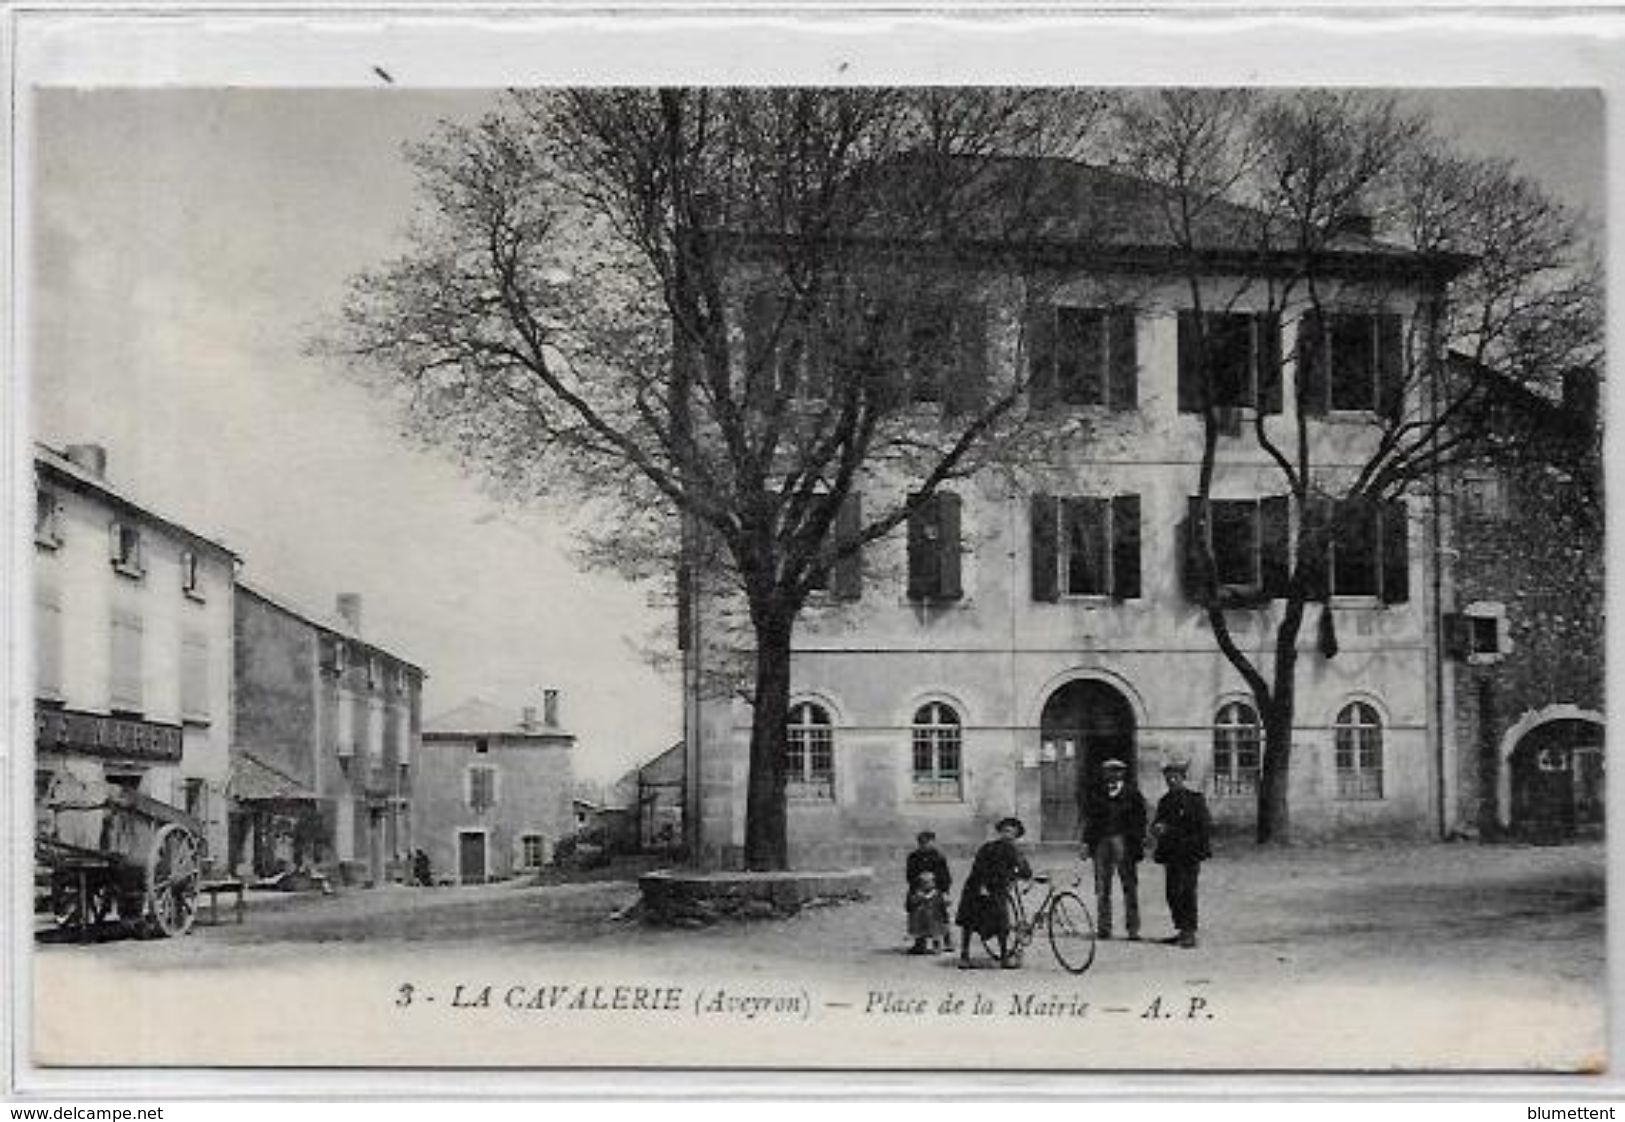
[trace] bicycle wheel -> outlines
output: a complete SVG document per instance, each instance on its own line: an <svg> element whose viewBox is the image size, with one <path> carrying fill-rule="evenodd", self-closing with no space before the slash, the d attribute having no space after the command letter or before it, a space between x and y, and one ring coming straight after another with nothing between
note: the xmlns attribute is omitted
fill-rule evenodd
<svg viewBox="0 0 1625 1122"><path fill-rule="evenodd" d="M1063 969L1073 974L1080 974L1086 971L1094 960L1096 948L1096 934L1092 916L1081 898L1073 892L1064 891L1057 894L1050 907L1048 917L1048 934L1053 953Z"/></svg>
<svg viewBox="0 0 1625 1122"><path fill-rule="evenodd" d="M1001 964L1019 959L1024 949L1031 941L1033 933L1031 922L1027 919L1021 893L1013 884L1007 891L1005 910L1008 922L1008 933L1006 938L1004 955L999 953L997 936L981 935L981 941L989 957Z"/></svg>

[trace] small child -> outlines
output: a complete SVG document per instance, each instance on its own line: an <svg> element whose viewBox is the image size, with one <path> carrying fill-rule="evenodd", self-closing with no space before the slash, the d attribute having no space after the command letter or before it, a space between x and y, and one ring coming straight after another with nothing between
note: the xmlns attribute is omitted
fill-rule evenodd
<svg viewBox="0 0 1625 1122"><path fill-rule="evenodd" d="M948 912L946 897L937 887L935 875L927 871L919 874L908 894L908 933L915 941L908 954L929 954L940 953L947 949L948 929Z"/></svg>

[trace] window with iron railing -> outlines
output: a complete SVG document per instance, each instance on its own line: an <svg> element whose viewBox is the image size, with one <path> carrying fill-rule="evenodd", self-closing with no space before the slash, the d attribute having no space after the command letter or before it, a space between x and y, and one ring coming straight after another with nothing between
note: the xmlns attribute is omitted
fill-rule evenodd
<svg viewBox="0 0 1625 1122"><path fill-rule="evenodd" d="M1334 729L1335 762L1337 782L1337 798L1345 800L1378 800L1383 798L1383 752L1381 718L1373 706L1362 702L1352 702L1339 713Z"/></svg>
<svg viewBox="0 0 1625 1122"><path fill-rule="evenodd" d="M1212 794L1219 798L1256 795L1260 765L1261 727L1256 709L1244 702L1236 701L1222 706L1215 720L1213 735L1213 767L1210 783Z"/></svg>
<svg viewBox="0 0 1625 1122"><path fill-rule="evenodd" d="M821 706L811 702L802 702L792 707L787 730L786 794L791 800L830 801L834 800L833 765L833 730L829 715Z"/></svg>
<svg viewBox="0 0 1625 1122"><path fill-rule="evenodd" d="M914 798L921 801L957 802L963 798L962 781L962 736L960 719L951 707L941 702L931 702L915 712L912 728L912 786Z"/></svg>

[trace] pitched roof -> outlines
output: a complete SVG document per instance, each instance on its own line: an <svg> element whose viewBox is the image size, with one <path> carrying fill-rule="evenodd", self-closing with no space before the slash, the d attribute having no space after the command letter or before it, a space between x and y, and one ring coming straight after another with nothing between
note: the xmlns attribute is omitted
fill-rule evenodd
<svg viewBox="0 0 1625 1122"><path fill-rule="evenodd" d="M347 621L338 616L312 612L298 605L279 593L273 593L261 586L244 580L239 576L236 585L237 592L256 598L318 630L334 634L374 651L415 670L427 678L427 673L420 664L370 639L364 637Z"/></svg>
<svg viewBox="0 0 1625 1122"><path fill-rule="evenodd" d="M114 506L130 511L187 539L191 544L204 546L223 554L232 561L240 561L240 556L222 542L204 535L158 512L120 490L103 477L96 474L70 459L64 452L43 443L36 442L34 456L36 467L41 468L79 491L93 493Z"/></svg>
<svg viewBox="0 0 1625 1122"><path fill-rule="evenodd" d="M1119 170L1056 157L960 156L919 153L897 156L856 176L854 194L864 214L855 221L859 238L900 241L946 239L962 243L1088 255L1106 265L1170 268L1180 247L1173 234L1172 209L1179 200L1175 190ZM1292 245L1274 233L1263 211L1222 200L1205 203L1191 218L1192 249L1218 269L1289 260ZM1470 261L1457 254L1426 253L1347 230L1328 236L1320 256L1327 271L1450 277ZM953 187L920 192L910 188L924 177ZM931 213L931 207L947 207L951 212Z"/></svg>
<svg viewBox="0 0 1625 1122"><path fill-rule="evenodd" d="M557 739L573 739L573 734L558 726L547 726L537 722L526 725L523 711L492 703L482 698L474 698L453 709L426 720L423 727L424 736L448 736L471 735L522 737Z"/></svg>

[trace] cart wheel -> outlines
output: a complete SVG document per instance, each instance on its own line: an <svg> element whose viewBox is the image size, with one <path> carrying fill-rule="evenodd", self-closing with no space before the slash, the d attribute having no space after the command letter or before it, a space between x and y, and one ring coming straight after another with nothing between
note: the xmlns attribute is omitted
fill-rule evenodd
<svg viewBox="0 0 1625 1122"><path fill-rule="evenodd" d="M163 826L157 834L147 863L146 898L148 917L155 933L165 936L184 935L191 929L196 916L198 888L200 874L196 842L189 831L172 823Z"/></svg>

